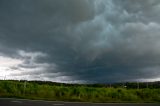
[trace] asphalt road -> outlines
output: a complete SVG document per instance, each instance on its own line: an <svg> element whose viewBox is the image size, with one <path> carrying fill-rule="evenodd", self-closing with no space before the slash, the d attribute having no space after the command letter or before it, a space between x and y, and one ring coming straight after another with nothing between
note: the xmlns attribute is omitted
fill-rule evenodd
<svg viewBox="0 0 160 106"><path fill-rule="evenodd" d="M115 103L117 104L111 103L105 103L107 104L103 103L88 103L72 102L64 102L48 101L33 100L29 100L15 99L5 99L1 98L0 101L0 106L160 106L160 104L133 104L127 103L125 104L121 103L119 104Z"/></svg>

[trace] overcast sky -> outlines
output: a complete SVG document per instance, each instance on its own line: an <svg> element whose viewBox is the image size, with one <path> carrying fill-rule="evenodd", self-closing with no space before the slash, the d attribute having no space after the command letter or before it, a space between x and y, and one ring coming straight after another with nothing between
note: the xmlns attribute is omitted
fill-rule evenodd
<svg viewBox="0 0 160 106"><path fill-rule="evenodd" d="M13 79L41 80L45 80L57 82L76 83L101 83L110 82L133 81L153 81L160 80L160 0L0 0L0 78Z"/></svg>

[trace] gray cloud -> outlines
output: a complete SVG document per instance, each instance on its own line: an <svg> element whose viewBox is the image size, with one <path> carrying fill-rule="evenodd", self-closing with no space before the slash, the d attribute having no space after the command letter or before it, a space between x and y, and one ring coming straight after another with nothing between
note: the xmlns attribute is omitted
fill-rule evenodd
<svg viewBox="0 0 160 106"><path fill-rule="evenodd" d="M126 81L146 79L152 79L160 77L159 67L160 63L160 52L159 48L160 44L159 42L160 38L160 25L159 20L160 16L158 13L160 9L160 2L157 0L137 0L133 1L129 0L120 0L116 1L110 0L47 0L33 0L35 1L27 0L18 0L10 1L0 0L0 51L1 55L10 57L22 60L24 62L14 67L9 68L15 71L10 75L15 76L23 76L27 75L30 79L38 79L40 74L42 79L65 82L101 82L99 83L107 82Z"/></svg>

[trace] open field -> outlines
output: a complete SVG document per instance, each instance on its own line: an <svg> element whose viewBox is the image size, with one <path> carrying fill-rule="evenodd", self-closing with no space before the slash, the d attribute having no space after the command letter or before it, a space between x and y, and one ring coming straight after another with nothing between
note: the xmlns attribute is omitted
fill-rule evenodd
<svg viewBox="0 0 160 106"><path fill-rule="evenodd" d="M116 103L114 102L121 103L135 103L154 102L160 102L160 89L158 88L139 88L141 89L133 88L135 89L131 88L117 87L116 88L112 87L95 87L82 85L76 86L78 85L72 85L68 86L63 84L48 84L46 83L42 84L35 82L15 81L0 81L0 97L7 97L20 98L35 99L44 100L63 101L70 101L89 102L100 102L111 103L109 102Z"/></svg>

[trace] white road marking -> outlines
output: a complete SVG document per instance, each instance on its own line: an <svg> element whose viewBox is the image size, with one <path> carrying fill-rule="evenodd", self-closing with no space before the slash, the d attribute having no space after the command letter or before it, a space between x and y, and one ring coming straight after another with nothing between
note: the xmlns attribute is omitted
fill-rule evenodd
<svg viewBox="0 0 160 106"><path fill-rule="evenodd" d="M12 101L10 102L18 103L22 103L22 101Z"/></svg>
<svg viewBox="0 0 160 106"><path fill-rule="evenodd" d="M52 104L55 106L61 106L65 104L63 104Z"/></svg>

